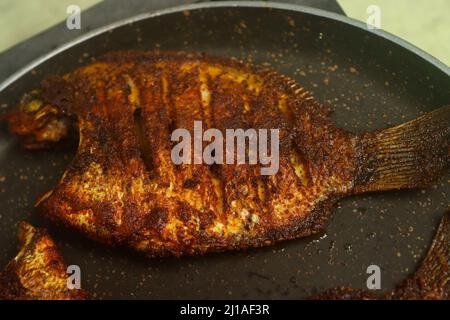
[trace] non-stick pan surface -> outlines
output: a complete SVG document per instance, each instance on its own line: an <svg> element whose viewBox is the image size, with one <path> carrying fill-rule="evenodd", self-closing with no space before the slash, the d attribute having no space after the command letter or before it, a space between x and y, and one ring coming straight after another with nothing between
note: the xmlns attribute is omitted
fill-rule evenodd
<svg viewBox="0 0 450 320"><path fill-rule="evenodd" d="M17 247L16 233L18 222L23 219L40 226L46 226L57 241L68 263L80 265L82 273L82 286L99 298L300 298L328 287L343 285L365 288L368 265L377 264L382 270L382 288L388 290L415 270L430 243L439 219L450 204L450 175L446 174L427 189L377 193L348 198L337 205L331 221L323 233L314 237L284 242L272 247L186 258L149 259L120 248L110 248L91 241L73 231L50 224L33 212L33 204L38 195L54 186L74 154L75 146L60 146L54 150L30 152L22 149L2 124L0 135L0 266L4 265L15 255ZM368 31L363 25L341 16L303 7L266 3L220 3L192 6L141 16L132 23L119 23L82 39L24 69L3 84L0 99L3 113L13 106L24 92L34 87L47 75L63 73L83 64L108 51L128 49L149 49L201 51L220 56L233 56L257 63L266 63L283 73L295 78L315 95L317 99L332 106L336 124L351 131L358 132L383 128L415 118L422 113L450 103L450 73L448 68L422 52L394 37L381 32Z"/></svg>

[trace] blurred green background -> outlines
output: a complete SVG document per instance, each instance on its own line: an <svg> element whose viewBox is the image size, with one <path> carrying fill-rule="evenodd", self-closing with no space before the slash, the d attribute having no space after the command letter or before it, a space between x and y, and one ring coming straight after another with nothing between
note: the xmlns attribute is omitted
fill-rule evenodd
<svg viewBox="0 0 450 320"><path fill-rule="evenodd" d="M431 54L450 66L450 20L449 16L450 10L450 0L337 0L348 16L364 21L369 17L366 12L368 5L378 5L381 9L381 28L399 36ZM69 5L76 4L84 10L102 0L0 0L0 52L67 18L66 9Z"/></svg>

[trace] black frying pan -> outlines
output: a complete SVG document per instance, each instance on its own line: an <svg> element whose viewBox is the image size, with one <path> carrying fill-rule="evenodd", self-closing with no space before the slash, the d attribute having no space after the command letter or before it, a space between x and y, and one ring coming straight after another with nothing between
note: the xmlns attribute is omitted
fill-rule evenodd
<svg viewBox="0 0 450 320"><path fill-rule="evenodd" d="M366 267L372 264L380 265L382 272L382 288L388 290L415 270L430 242L438 222L450 202L450 175L445 175L428 189L380 193L347 198L338 205L330 222L323 234L310 238L284 242L272 247L188 258L148 259L122 249L105 247L86 239L74 232L51 225L33 212L33 203L39 194L53 187L74 153L74 146L61 146L55 150L30 152L20 148L15 138L9 135L3 124L0 134L0 176L6 177L0 184L0 266L15 255L17 223L24 219L39 226L46 226L59 244L68 263L80 265L82 272L82 286L99 298L167 298L194 299L217 298L301 298L325 288L342 285L364 288L366 284ZM382 128L407 121L435 108L450 103L450 69L432 57L401 40L381 31L368 31L365 25L342 16L304 7L263 2L229 2L192 5L139 16L93 32L38 60L17 73L0 85L0 100L3 113L15 104L24 92L36 86L44 76L66 72L108 51L127 49L159 49L203 51L220 56L233 56L259 63L268 63L281 72L294 78L314 93L317 99L332 106L336 124L351 131L358 132Z"/></svg>

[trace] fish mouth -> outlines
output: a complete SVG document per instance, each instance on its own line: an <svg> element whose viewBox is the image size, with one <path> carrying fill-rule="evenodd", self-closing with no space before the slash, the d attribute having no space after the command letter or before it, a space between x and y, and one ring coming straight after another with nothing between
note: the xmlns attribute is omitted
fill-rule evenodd
<svg viewBox="0 0 450 320"><path fill-rule="evenodd" d="M17 135L21 141L22 146L28 149L39 149L52 147L56 143L68 135L71 126L71 122L69 118L61 114L58 107L47 103L41 96L39 90L33 90L25 95L21 100L18 107L13 111L1 117L0 120L8 122L10 132Z"/></svg>

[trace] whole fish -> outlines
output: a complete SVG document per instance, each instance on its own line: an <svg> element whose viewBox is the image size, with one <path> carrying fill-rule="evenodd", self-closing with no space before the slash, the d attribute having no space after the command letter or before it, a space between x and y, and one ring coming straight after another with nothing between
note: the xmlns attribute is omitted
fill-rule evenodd
<svg viewBox="0 0 450 320"><path fill-rule="evenodd" d="M312 300L413 300L450 300L450 213L448 213L442 218L434 239L421 265L416 272L405 280L392 291L382 293L374 291L344 287L329 289L322 293L308 298Z"/></svg>
<svg viewBox="0 0 450 320"><path fill-rule="evenodd" d="M86 292L81 289L68 289L68 281L67 266L64 262L60 253L52 239L44 229L36 228L25 222L21 222L19 226L19 231L18 236L21 244L19 253L8 264L4 270L0 274L0 299L11 300L81 300L86 299Z"/></svg>
<svg viewBox="0 0 450 320"><path fill-rule="evenodd" d="M31 149L49 146L76 131L80 141L78 151L56 187L38 199L36 206L41 213L52 220L79 230L90 237L106 243L125 245L152 256L195 254L269 245L277 241L303 237L319 232L325 225L337 200L345 196L365 192L424 186L449 167L450 107L446 106L399 126L370 133L354 134L336 127L331 121L329 108L318 102L294 80L265 67L249 65L233 59L210 57L203 54L179 52L119 52L110 54L63 76L53 76L43 81L40 87L25 95L16 110L6 116L11 132L20 136L24 146ZM179 127L193 134L195 121L202 121L204 131L211 128L224 132L228 129L279 129L279 170L274 175L261 175L262 164L174 164L171 152L174 146L171 135ZM269 146L268 153L277 151Z"/></svg>

